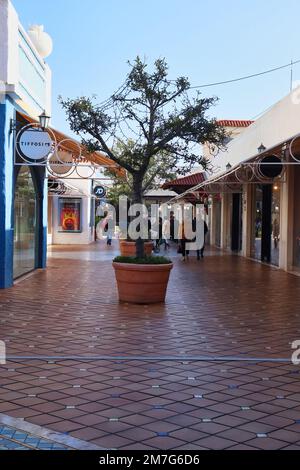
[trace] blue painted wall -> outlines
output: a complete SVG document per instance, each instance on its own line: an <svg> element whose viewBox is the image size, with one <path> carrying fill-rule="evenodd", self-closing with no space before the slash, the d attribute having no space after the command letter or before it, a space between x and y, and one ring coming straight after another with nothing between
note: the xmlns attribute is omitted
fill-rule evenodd
<svg viewBox="0 0 300 470"><path fill-rule="evenodd" d="M10 120L15 118L15 109L12 102L7 98L3 98L0 104L0 288L4 288L12 286L13 282L13 188L14 174L13 151L13 134L10 134Z"/></svg>
<svg viewBox="0 0 300 470"><path fill-rule="evenodd" d="M38 201L37 208L37 243L36 264L36 268L45 268L47 263L47 228L48 206L48 191L47 180L45 177L45 167L33 167L34 177L37 189L37 197Z"/></svg>
<svg viewBox="0 0 300 470"><path fill-rule="evenodd" d="M10 125L11 119L16 119L16 111L13 103L9 98L5 98L0 104L0 289L13 286L13 250L14 228L14 190L17 174L19 167L14 167L14 133L10 133ZM37 192L37 233L36 268L45 268L47 256L47 181L45 177L45 168L41 167L32 167L32 172L34 179Z"/></svg>

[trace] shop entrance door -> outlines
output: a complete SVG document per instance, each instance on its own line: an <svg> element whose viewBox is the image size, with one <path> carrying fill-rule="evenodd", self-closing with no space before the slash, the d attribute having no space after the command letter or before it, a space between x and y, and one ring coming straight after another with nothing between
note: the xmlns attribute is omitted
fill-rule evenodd
<svg viewBox="0 0 300 470"><path fill-rule="evenodd" d="M271 260L271 245L272 223L272 185L263 185L262 190L262 222L261 245L261 260L269 263Z"/></svg>
<svg viewBox="0 0 300 470"><path fill-rule="evenodd" d="M232 194L232 211L231 234L231 251L240 251L242 247L242 222L241 199L241 194L237 193Z"/></svg>
<svg viewBox="0 0 300 470"><path fill-rule="evenodd" d="M253 231L252 254L253 257L267 263L271 263L275 265L279 265L280 235L279 231L280 225L280 190L279 185L265 184L267 185L257 185L255 191L255 199L253 219Z"/></svg>
<svg viewBox="0 0 300 470"><path fill-rule="evenodd" d="M221 245L221 203L220 201L216 201L215 204L215 245L218 247L222 246Z"/></svg>
<svg viewBox="0 0 300 470"><path fill-rule="evenodd" d="M15 189L14 212L14 244L13 275L15 279L35 269L36 267L36 237L37 201L35 187L30 168L26 166L22 166L17 177Z"/></svg>

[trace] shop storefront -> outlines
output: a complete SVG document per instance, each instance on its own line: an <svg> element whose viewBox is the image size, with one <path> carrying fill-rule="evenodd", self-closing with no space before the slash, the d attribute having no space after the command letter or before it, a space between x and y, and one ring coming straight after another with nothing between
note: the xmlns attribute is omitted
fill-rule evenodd
<svg viewBox="0 0 300 470"><path fill-rule="evenodd" d="M94 179L89 178L91 175L91 168L87 165L80 167L80 176L74 171L70 177L66 177L62 179L49 179L48 208L48 245L76 245L89 244L95 241L95 224L96 202L104 198L106 193L105 185L107 178L105 178L103 168L100 161L94 173ZM100 194L100 187L104 191ZM102 182L102 177L105 182Z"/></svg>
<svg viewBox="0 0 300 470"><path fill-rule="evenodd" d="M19 21L17 13L9 0L3 0L0 6L0 79L2 86L0 100L0 252L0 288L10 287L15 279L37 268L43 268L46 264L46 224L47 198L46 177L44 168L30 167L16 155L16 137L20 129L27 124L21 113L28 115L37 120L44 110L50 114L51 88L51 72L44 58L52 52L52 42L49 36L43 31L43 27L33 26L27 34Z"/></svg>
<svg viewBox="0 0 300 470"><path fill-rule="evenodd" d="M213 219L210 224L214 223L215 234L214 239L214 243L217 247L221 247L221 201L218 197L218 199L214 201L214 206Z"/></svg>
<svg viewBox="0 0 300 470"><path fill-rule="evenodd" d="M13 273L14 279L36 268L37 260L36 251L38 242L37 237L37 221L38 203L36 186L30 167L22 166L18 173L15 185L14 208L14 248Z"/></svg>
<svg viewBox="0 0 300 470"><path fill-rule="evenodd" d="M231 210L231 250L235 252L240 252L242 249L242 233L243 229L242 220L242 193L232 193Z"/></svg>
<svg viewBox="0 0 300 470"><path fill-rule="evenodd" d="M272 187L272 191L271 214L271 255L270 260L273 265L279 266L280 246L280 213L281 201L280 188L280 184L274 184Z"/></svg>
<svg viewBox="0 0 300 470"><path fill-rule="evenodd" d="M266 185L260 184L254 186L254 199L252 219L252 245L251 256L255 259L275 265L279 266L280 234L280 183Z"/></svg>
<svg viewBox="0 0 300 470"><path fill-rule="evenodd" d="M46 268L47 242L53 243L55 236L58 243L88 243L94 240L95 198L93 194L93 175L99 176L95 170L101 167L110 167L120 175L124 172L104 155L98 152L87 154L79 143L60 132L48 127L48 119L51 115L51 71L45 60L52 51L52 40L44 31L43 26L33 25L27 33L19 22L18 14L9 0L2 0L0 4L0 196L0 288L11 287L16 279L38 268ZM48 176L52 183L49 189Z"/></svg>
<svg viewBox="0 0 300 470"><path fill-rule="evenodd" d="M294 195L293 206L293 210L294 224L292 236L293 236L293 245L292 243L293 251L292 257L293 265L294 269L300 272L300 187L299 183L300 179L300 166L294 169L293 193Z"/></svg>
<svg viewBox="0 0 300 470"><path fill-rule="evenodd" d="M299 274L300 270L300 143L300 108L293 103L293 92L281 100L242 133L230 141L226 151L221 151L212 160L212 167L217 170L208 177L206 181L190 189L191 192L207 193L212 201L211 213L211 226L213 230L211 243L228 251L237 252L241 255ZM217 193L221 193L221 209L213 195Z"/></svg>

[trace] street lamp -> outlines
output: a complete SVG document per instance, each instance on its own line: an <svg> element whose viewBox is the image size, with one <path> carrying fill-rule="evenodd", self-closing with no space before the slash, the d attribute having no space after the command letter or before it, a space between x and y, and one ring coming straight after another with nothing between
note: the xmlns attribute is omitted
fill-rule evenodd
<svg viewBox="0 0 300 470"><path fill-rule="evenodd" d="M266 149L266 148L263 144L262 142L261 144L258 148L257 151L258 149L258 153L261 153L265 151Z"/></svg>
<svg viewBox="0 0 300 470"><path fill-rule="evenodd" d="M41 128L44 130L48 127L50 119L50 116L47 115L45 109L39 117L39 120Z"/></svg>

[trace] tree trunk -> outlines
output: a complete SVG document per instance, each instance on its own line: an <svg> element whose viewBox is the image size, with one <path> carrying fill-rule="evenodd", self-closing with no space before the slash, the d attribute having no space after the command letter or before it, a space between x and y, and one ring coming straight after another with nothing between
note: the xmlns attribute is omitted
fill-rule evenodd
<svg viewBox="0 0 300 470"><path fill-rule="evenodd" d="M143 202L143 193L142 189L143 179L140 175L138 175L133 178L133 203L136 204L142 204ZM140 236L136 241L136 257L141 258L145 257L144 244L144 240Z"/></svg>

